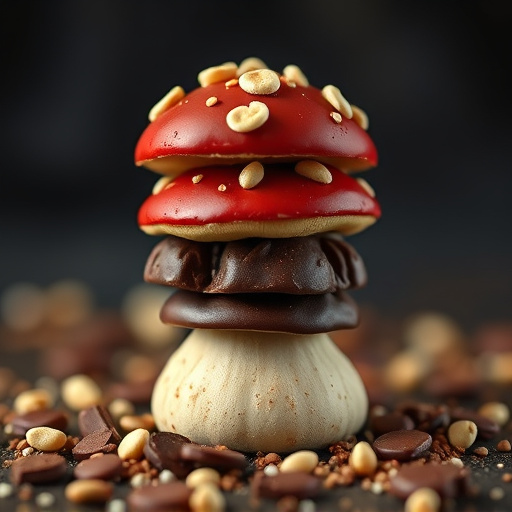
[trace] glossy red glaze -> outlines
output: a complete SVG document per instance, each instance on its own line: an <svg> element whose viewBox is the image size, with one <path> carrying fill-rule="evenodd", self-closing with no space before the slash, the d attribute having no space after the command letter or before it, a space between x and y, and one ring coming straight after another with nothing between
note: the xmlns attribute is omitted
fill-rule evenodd
<svg viewBox="0 0 512 512"><path fill-rule="evenodd" d="M179 103L163 113L145 129L136 146L135 163L164 174L176 172L172 167L180 159L178 173L186 169L181 157L201 156L211 158L237 158L292 160L309 157L334 165L345 170L362 170L377 165L377 151L370 137L355 121L345 118L338 124L329 116L335 109L324 99L320 90L311 86L305 87L299 86L291 87L283 83L275 94L267 95L254 95L246 93L238 86L227 88L222 82L193 90ZM248 105L252 101L262 101L269 107L270 116L264 125L250 132L240 133L231 130L225 121L227 113L237 106ZM212 96L218 97L218 101L213 107L207 107L205 101ZM189 168L204 164L193 163Z"/></svg>
<svg viewBox="0 0 512 512"><path fill-rule="evenodd" d="M333 178L331 184L322 184L301 176L294 172L292 164L265 165L265 177L254 189L245 190L239 184L238 179L242 166L209 167L191 170L180 175L163 190L157 194L149 196L139 210L138 221L140 226L147 226L159 224L180 225L202 225L210 223L229 223L235 221L267 221L348 215L380 217L380 207L376 200L369 195L355 179L329 166ZM191 178L202 173L203 179L195 185ZM219 185L225 185L226 191L219 191Z"/></svg>

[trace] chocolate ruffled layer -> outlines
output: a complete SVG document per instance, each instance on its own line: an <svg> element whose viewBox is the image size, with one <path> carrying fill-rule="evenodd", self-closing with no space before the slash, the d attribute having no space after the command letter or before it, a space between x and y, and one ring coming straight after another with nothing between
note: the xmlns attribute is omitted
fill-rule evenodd
<svg viewBox="0 0 512 512"><path fill-rule="evenodd" d="M351 298L341 291L318 295L264 294L204 294L179 289L166 302L160 312L161 320L165 323L192 328L281 332L296 334L314 334L355 327L358 321L357 307Z"/></svg>
<svg viewBox="0 0 512 512"><path fill-rule="evenodd" d="M366 283L366 273L363 261L356 251L336 233L294 238L278 239L253 238L230 242L198 242L172 236L165 238L154 248L147 261L144 277L147 282L174 287L184 290L213 294L271 293L301 295L328 294L341 290L363 287Z"/></svg>

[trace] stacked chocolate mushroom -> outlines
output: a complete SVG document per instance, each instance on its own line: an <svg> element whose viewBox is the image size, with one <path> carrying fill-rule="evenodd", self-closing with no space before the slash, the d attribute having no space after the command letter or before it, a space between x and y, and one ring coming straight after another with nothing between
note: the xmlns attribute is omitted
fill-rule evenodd
<svg viewBox="0 0 512 512"><path fill-rule="evenodd" d="M164 175L139 210L139 226L150 235L165 235L149 257L145 271L145 280L177 289L160 310L162 322L194 329L168 361L155 386L151 407L159 430L179 433L200 444L225 445L235 450L288 452L303 448L321 448L359 430L366 419L367 395L355 368L329 338L328 332L357 325L357 308L345 290L365 285L366 277L363 261L343 237L364 230L380 216L380 209L367 182L348 175L376 165L377 152L366 130L368 122L364 112L347 102L337 87L329 85L321 90L311 86L298 66L288 65L281 74L269 69L257 58L248 58L239 65L228 63L199 72L200 87L187 94L177 85L150 111L150 122L139 141L135 153L136 163Z"/></svg>

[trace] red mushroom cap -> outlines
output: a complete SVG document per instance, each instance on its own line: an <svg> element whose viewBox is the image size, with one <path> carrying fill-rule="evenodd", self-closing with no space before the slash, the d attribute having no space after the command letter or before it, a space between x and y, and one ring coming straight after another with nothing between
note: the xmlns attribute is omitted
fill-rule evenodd
<svg viewBox="0 0 512 512"><path fill-rule="evenodd" d="M320 183L295 173L293 164L280 163L265 166L265 176L257 186L248 190L241 187L238 180L243 165L229 166L213 166L190 170L177 177L159 192L147 198L139 210L138 221L142 230L153 235L170 234L198 241L225 241L250 237L285 238L335 230L347 235L359 232L375 222L380 215L380 208L377 202L360 182L330 166L326 166L332 175L331 183Z"/></svg>
<svg viewBox="0 0 512 512"><path fill-rule="evenodd" d="M138 141L135 152L135 163L162 174L174 176L192 168L212 165L235 164L243 161L256 160L265 162L284 161L312 158L347 172L363 170L377 165L377 151L369 135L354 120L343 116L340 123L337 111L323 96L321 91L315 87L297 85L292 87L283 80L277 92L266 95L246 93L239 85L227 86L223 83L215 83L195 89L149 124ZM241 133L230 128L225 120L229 111L240 106L247 106L254 101L262 102L268 107L269 117L263 125L249 132ZM213 106L206 106L207 100L214 97L218 100Z"/></svg>

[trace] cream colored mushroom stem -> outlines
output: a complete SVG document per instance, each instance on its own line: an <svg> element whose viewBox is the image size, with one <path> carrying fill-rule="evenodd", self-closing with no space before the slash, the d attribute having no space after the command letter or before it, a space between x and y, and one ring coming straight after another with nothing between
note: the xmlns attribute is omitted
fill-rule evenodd
<svg viewBox="0 0 512 512"><path fill-rule="evenodd" d="M242 451L288 452L305 448L322 448L360 430L366 418L368 402L365 388L353 365L326 334L302 335L256 332L195 329L187 338L177 351L172 355L155 385L152 401L152 411L158 428L162 431L176 432L200 444L225 445L229 448Z"/></svg>

